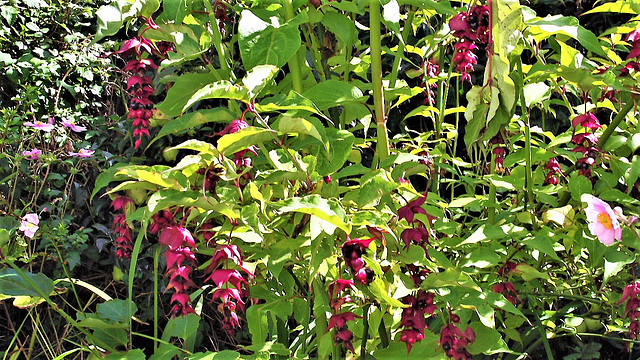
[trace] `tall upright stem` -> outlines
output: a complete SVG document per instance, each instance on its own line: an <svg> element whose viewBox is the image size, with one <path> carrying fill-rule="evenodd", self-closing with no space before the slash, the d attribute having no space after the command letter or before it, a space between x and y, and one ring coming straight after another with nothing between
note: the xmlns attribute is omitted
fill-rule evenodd
<svg viewBox="0 0 640 360"><path fill-rule="evenodd" d="M380 163L384 162L390 153L390 147L386 124L386 120L382 76L381 49L381 26L380 22L381 16L380 5L379 0L370 0L370 36L371 58L371 67L373 91L374 100L375 118L377 126L377 151L380 157Z"/></svg>
<svg viewBox="0 0 640 360"><path fill-rule="evenodd" d="M290 73L292 77L293 87L296 92L302 93L303 88L302 84L301 67L299 52L296 52L290 59L288 63ZM288 21L294 18L294 11L293 7L292 0L283 0L284 10L284 15L286 20Z"/></svg>
<svg viewBox="0 0 640 360"><path fill-rule="evenodd" d="M616 116L611 122L598 141L597 146L599 149L603 149L604 146L621 121L625 118L627 114L633 107L635 103L631 98L628 103L620 110Z"/></svg>
<svg viewBox="0 0 640 360"><path fill-rule="evenodd" d="M527 203L530 207L530 211L534 209L534 200L532 176L532 157L531 142L530 123L528 113L528 108L526 105L523 88L524 88L524 74L522 68L522 62L517 60L517 65L518 71L521 81L519 92L520 104L523 118L525 125L525 160L526 164L525 177L525 182L527 197Z"/></svg>

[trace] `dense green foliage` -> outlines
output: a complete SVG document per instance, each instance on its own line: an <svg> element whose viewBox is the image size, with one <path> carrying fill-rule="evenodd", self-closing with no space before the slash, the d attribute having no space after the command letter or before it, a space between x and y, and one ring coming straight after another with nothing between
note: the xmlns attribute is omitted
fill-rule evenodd
<svg viewBox="0 0 640 360"><path fill-rule="evenodd" d="M581 25L576 16L542 15L514 0L477 3L420 0L266 1L148 0L55 4L33 1L0 2L2 81L1 200L5 206L0 231L0 294L8 321L4 357L142 359L376 358L484 359L637 357L640 331L640 283L636 282L640 193L640 135L635 101L640 54L640 2L622 1L601 4L583 16L602 16L602 28ZM609 12L626 14L613 25Z"/></svg>

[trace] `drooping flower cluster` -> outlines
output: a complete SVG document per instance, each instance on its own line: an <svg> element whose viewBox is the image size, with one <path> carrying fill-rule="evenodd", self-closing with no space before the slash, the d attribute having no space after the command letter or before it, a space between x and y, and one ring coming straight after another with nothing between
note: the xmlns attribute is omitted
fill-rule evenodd
<svg viewBox="0 0 640 360"><path fill-rule="evenodd" d="M482 5L472 6L469 12L461 12L452 18L449 22L449 26L454 36L461 40L454 45L455 51L452 62L456 65L456 69L462 74L462 80L471 82L471 77L470 72L472 72L477 61L477 55L473 52L480 47L486 47L490 40L490 16L489 7Z"/></svg>
<svg viewBox="0 0 640 360"><path fill-rule="evenodd" d="M169 277L169 281L166 290L173 289L175 292L171 298L172 307L171 312L172 317L185 315L195 312L191 304L190 296L187 290L192 287L197 287L190 278L196 258L193 252L196 246L195 242L190 232L186 228L175 225L165 227L162 231L159 238L159 243L167 247L165 255L167 263L167 269L165 275Z"/></svg>
<svg viewBox="0 0 640 360"><path fill-rule="evenodd" d="M237 168L237 173L239 174L243 172L244 168L249 167L253 164L250 157L246 156L248 152L256 156L258 155L257 153L258 147L254 145L251 145L247 148L234 153L234 162ZM235 133L249 126L243 118L241 118L233 121L224 128L218 135L223 135ZM249 172L245 172L242 177L247 182L251 180L254 176ZM240 184L240 178L236 180L236 186L242 190L245 184Z"/></svg>
<svg viewBox="0 0 640 360"><path fill-rule="evenodd" d="M245 302L242 300L249 295L248 282L244 277L253 278L253 273L244 266L244 261L241 253L239 249L236 245L221 245L216 248L211 262L205 271L210 274L205 281L211 280L217 287L213 294L212 301L219 300L218 310L224 317L223 329L233 336L236 328L240 326L237 311L245 312ZM239 271L241 270L245 273L244 275Z"/></svg>
<svg viewBox="0 0 640 360"><path fill-rule="evenodd" d="M640 282L635 282L635 283L627 285L623 291L622 299L617 304L621 304L626 301L624 316L631 320L629 331L629 337L634 340L638 340L640 336Z"/></svg>
<svg viewBox="0 0 640 360"><path fill-rule="evenodd" d="M492 287L492 291L501 294L510 302L516 307L518 301L521 301L514 286L512 282L499 282Z"/></svg>
<svg viewBox="0 0 640 360"><path fill-rule="evenodd" d="M131 253L133 249L132 232L131 226L127 223L126 219L128 208L132 207L134 203L132 199L126 196L117 196L112 202L111 206L116 212L121 210L121 212L115 215L113 222L112 229L116 237L114 244L116 250L115 255L121 259L131 257Z"/></svg>
<svg viewBox="0 0 640 360"><path fill-rule="evenodd" d="M365 263L361 256L366 253L366 251L373 240L373 238L367 239L350 239L347 235L347 241L342 246L342 252L345 263L351 270L353 273L354 278L362 284L368 284L374 279L374 273L372 269L365 267Z"/></svg>
<svg viewBox="0 0 640 360"><path fill-rule="evenodd" d="M155 44L150 40L143 36L144 32L150 29L161 29L154 21L151 17L146 20L146 27L139 35L124 42L116 53L125 56L134 55L126 64L123 70L131 73L132 75L127 82L126 89L131 96L130 106L128 118L133 119L133 136L135 139L134 148L140 148L143 138L149 137L150 119L154 113L154 103L150 98L154 93L152 76L158 67L150 56L154 55L165 56L168 51L174 51L173 44L165 42L159 42Z"/></svg>
<svg viewBox="0 0 640 360"><path fill-rule="evenodd" d="M636 71L640 71L640 64L636 60L640 59L640 29L635 29L627 34L626 39L625 37L626 42L631 43L632 47L630 52L625 60L630 60L621 70L621 75L628 75L631 70Z"/></svg>
<svg viewBox="0 0 640 360"><path fill-rule="evenodd" d="M574 134L572 138L572 142L577 145L572 151L582 153L583 157L577 160L576 167L581 175L591 178L592 176L591 166L595 164L596 160L600 153L600 151L596 146L599 138L595 135L595 131L602 127L599 121L595 115L591 113L587 113L582 115L577 116L571 121L574 129ZM586 132L576 133L576 132L580 127L584 128Z"/></svg>
<svg viewBox="0 0 640 360"><path fill-rule="evenodd" d="M476 335L474 331L471 327L467 327L463 333L459 327L460 317L454 314L450 314L450 322L441 329L440 339L439 341L442 348L448 357L458 360L472 360L472 355L465 349L476 340Z"/></svg>
<svg viewBox="0 0 640 360"><path fill-rule="evenodd" d="M429 80L437 77L439 73L439 66L436 60L432 58L428 60L424 60L422 65L423 69L423 84L425 96L424 105L428 104L432 106L435 104L435 94L434 90L438 87L437 83L429 84Z"/></svg>
<svg viewBox="0 0 640 360"><path fill-rule="evenodd" d="M341 309L344 304L352 302L352 300L349 294L338 296L347 289L354 290L354 280L349 280L339 279L329 284L330 304L333 314L329 321L327 331L334 329L334 335L333 339L336 344L344 344L347 348L353 352L355 352L351 342L353 339L353 335L352 331L348 329L347 322L361 317L349 311L342 311Z"/></svg>
<svg viewBox="0 0 640 360"><path fill-rule="evenodd" d="M429 237L436 238L435 233L432 228L435 218L427 213L422 207L426 200L427 194L426 191L424 195L409 202L398 210L398 217L401 219L406 219L408 223L412 225L412 228L406 229L401 233L401 237L406 246L409 247L412 242L422 247L425 251L426 256L429 257L427 247L429 244ZM421 221L415 218L415 214L422 214L426 215L429 223L429 228Z"/></svg>
<svg viewBox="0 0 640 360"><path fill-rule="evenodd" d="M495 170L496 173L500 174L504 173L504 159L506 155L506 151L505 142L501 132L497 132L499 133L489 141L489 145L495 145L492 151L494 156Z"/></svg>
<svg viewBox="0 0 640 360"><path fill-rule="evenodd" d="M170 211L167 208L156 213L152 216L152 220L151 224L147 230L152 234L157 234L166 227L176 225L174 218L174 214Z"/></svg>
<svg viewBox="0 0 640 360"><path fill-rule="evenodd" d="M225 22L232 22L227 13L228 9L228 4L223 0L215 0L212 6L213 10L215 14L215 17L218 23L219 30L222 37L225 37Z"/></svg>
<svg viewBox="0 0 640 360"><path fill-rule="evenodd" d="M551 185L557 185L559 181L556 174L563 175L561 167L559 163L556 158L551 158L545 166L544 169L549 171L545 177L544 184Z"/></svg>
<svg viewBox="0 0 640 360"><path fill-rule="evenodd" d="M436 309L434 302L434 294L426 292L423 290L418 290L417 294L405 296L401 301L410 306L403 309L400 325L403 329L400 336L400 341L406 344L409 353L414 344L424 339L425 333L425 329L428 328L426 324L426 314L433 315Z"/></svg>
<svg viewBox="0 0 640 360"><path fill-rule="evenodd" d="M596 236L600 242L608 246L613 244L615 240L621 240L622 234L622 230L618 219L622 214L622 210L618 207L614 210L607 203L596 197L589 194L583 194L580 201L588 203L585 212L589 223L588 227L592 235Z"/></svg>

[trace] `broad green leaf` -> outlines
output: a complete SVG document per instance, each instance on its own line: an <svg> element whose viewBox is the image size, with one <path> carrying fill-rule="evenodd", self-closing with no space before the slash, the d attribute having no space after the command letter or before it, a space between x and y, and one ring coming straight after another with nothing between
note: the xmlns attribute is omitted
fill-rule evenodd
<svg viewBox="0 0 640 360"><path fill-rule="evenodd" d="M253 98L257 97L264 88L273 78L277 74L280 69L278 67L271 65L258 65L247 72L245 76L242 81L243 85L248 89L252 99Z"/></svg>
<svg viewBox="0 0 640 360"><path fill-rule="evenodd" d="M471 205L478 205L480 201L480 200L475 197L471 197L465 196L467 197L460 197L455 199L449 203L448 207L453 208L463 207Z"/></svg>
<svg viewBox="0 0 640 360"><path fill-rule="evenodd" d="M388 194L398 188L398 184L390 179L388 172L379 169L376 174L365 181L361 186L358 196L357 203L359 207L366 207L371 205L383 196Z"/></svg>
<svg viewBox="0 0 640 360"><path fill-rule="evenodd" d="M382 21L389 30L395 31L396 35L400 35L400 7L397 0L388 0L382 7ZM403 41L402 37L398 36L399 41Z"/></svg>
<svg viewBox="0 0 640 360"><path fill-rule="evenodd" d="M152 140L147 148L156 141L167 135L178 135L204 124L212 122L228 123L238 118L225 108L216 108L214 109L199 110L197 111L188 113L166 123L160 130L156 137Z"/></svg>
<svg viewBox="0 0 640 360"><path fill-rule="evenodd" d="M92 42L95 43L107 36L115 35L121 28L125 20L123 16L122 6L124 2L120 1L114 1L109 4L101 6L96 12L97 26L96 34Z"/></svg>
<svg viewBox="0 0 640 360"><path fill-rule="evenodd" d="M208 99L220 98L227 99L238 100L248 104L251 100L248 87L235 85L225 79L214 83L206 85L198 90L191 96L183 107L182 112L184 112L197 102Z"/></svg>
<svg viewBox="0 0 640 360"><path fill-rule="evenodd" d="M547 84L543 82L537 83L532 83L525 85L523 90L526 104L529 107L541 103L545 100L548 100L550 97L550 88Z"/></svg>
<svg viewBox="0 0 640 360"><path fill-rule="evenodd" d="M246 316L249 330L252 339L252 343L263 343L266 339L268 332L267 315L260 305L254 305L249 307L246 311Z"/></svg>
<svg viewBox="0 0 640 360"><path fill-rule="evenodd" d="M285 356L289 356L291 352L287 347L280 343L272 342L258 343L254 342L252 345L243 347L246 350L256 353L265 353L278 355Z"/></svg>
<svg viewBox="0 0 640 360"><path fill-rule="evenodd" d="M345 15L337 12L327 12L324 16L322 20L322 24L327 28L333 33L334 33L339 40L343 42L346 46L350 46L355 43L355 36L357 35L357 31L353 21L349 20Z"/></svg>
<svg viewBox="0 0 640 360"><path fill-rule="evenodd" d="M493 46L494 53L496 53L502 61L508 63L509 57L516 47L517 43L521 40L521 30L523 27L523 18L519 0L500 0L491 2L493 15L493 23L492 34L494 43ZM504 88L500 91L506 91ZM514 90L513 95L516 95Z"/></svg>
<svg viewBox="0 0 640 360"><path fill-rule="evenodd" d="M590 180L585 176L580 175L576 172L573 172L570 178L569 177L569 182L568 186L572 196L574 200L579 202L582 194L588 194L592 193L592 184Z"/></svg>
<svg viewBox="0 0 640 360"><path fill-rule="evenodd" d="M178 145L165 149L165 151L177 150L181 149L185 149L197 151L201 153L212 154L210 155L218 156L219 154L218 150L211 144L203 141L192 139L184 142Z"/></svg>
<svg viewBox="0 0 640 360"><path fill-rule="evenodd" d="M197 353L190 356L185 359L189 360L236 360L240 358L240 353L235 351L227 350L222 350L224 351L217 352Z"/></svg>
<svg viewBox="0 0 640 360"><path fill-rule="evenodd" d="M636 14L636 11L633 10L631 1L626 0L620 0L613 2L608 2L598 6L582 14L585 15L593 13L608 12L623 14Z"/></svg>
<svg viewBox="0 0 640 360"><path fill-rule="evenodd" d="M302 95L310 100L321 110L325 110L329 108L338 106L345 103L354 102L363 102L366 100L361 90L357 87L346 82L337 80L327 80L320 83L305 91Z"/></svg>
<svg viewBox="0 0 640 360"><path fill-rule="evenodd" d="M349 234L351 230L350 226L345 223L346 213L339 203L333 200L328 200L323 198L319 195L310 195L303 197L297 197L284 200L273 204L276 209L281 212L299 212L312 215L324 220L336 226Z"/></svg>
<svg viewBox="0 0 640 360"><path fill-rule="evenodd" d="M137 312L137 306L132 302L128 300L117 299L113 299L100 304L96 305L96 313L100 318L113 321L120 322L124 322L126 321ZM130 313L127 311L131 309Z"/></svg>
<svg viewBox="0 0 640 360"><path fill-rule="evenodd" d="M399 4L410 4L413 6L417 6L421 8L433 10L440 14L454 15L458 13L455 9L451 7L450 1L421 0L401 0Z"/></svg>
<svg viewBox="0 0 640 360"><path fill-rule="evenodd" d="M218 141L218 149L222 154L227 155L246 149L252 145L257 145L267 141L271 141L275 139L275 131L256 127L246 127L237 132L223 135Z"/></svg>
<svg viewBox="0 0 640 360"><path fill-rule="evenodd" d="M121 168L117 174L123 174L135 179L148 182L165 188L180 188L180 184L176 179L168 177L167 174L161 172L155 171L152 168L139 166L140 167L131 167Z"/></svg>
<svg viewBox="0 0 640 360"><path fill-rule="evenodd" d="M0 271L0 294L11 296L30 296L39 297L43 293L47 295L53 291L54 286L53 281L42 273L35 274L22 270L23 275L31 281L29 281L16 271L10 268L6 268L1 270Z"/></svg>
<svg viewBox="0 0 640 360"><path fill-rule="evenodd" d="M269 98L264 99L260 104L256 104L257 111L262 112L269 112L281 110L305 110L325 117L318 108L308 99L292 90L287 95L279 94Z"/></svg>
<svg viewBox="0 0 640 360"><path fill-rule="evenodd" d="M535 279L544 279L548 280L550 276L546 273L542 273L530 265L523 263L516 265L516 269L511 272L517 274L521 276L523 280L528 281Z"/></svg>
<svg viewBox="0 0 640 360"><path fill-rule="evenodd" d="M165 328L162 334L162 340L169 341L173 337L177 337L186 341L188 339L196 334L200 321L200 317L197 315L192 313L185 316L176 317L170 319Z"/></svg>
<svg viewBox="0 0 640 360"><path fill-rule="evenodd" d="M488 327L479 322L473 322L468 325L474 330L477 339L466 348L472 355L477 355L482 353L488 355L494 354L500 352L510 352L509 348L504 342L499 332L494 329Z"/></svg>
<svg viewBox="0 0 640 360"><path fill-rule="evenodd" d="M537 250L552 257L552 258L556 260L561 261L556 252L554 248L556 241L549 233L548 228L546 232L542 232L542 231L532 238L528 239L523 242L526 246L532 249Z"/></svg>
<svg viewBox="0 0 640 360"><path fill-rule="evenodd" d="M327 136L330 147L328 152L318 146L316 153L318 160L317 171L319 175L324 176L329 175L341 169L347 160L351 152L355 139L354 135L350 132L345 130L341 130L331 127L326 129Z"/></svg>
<svg viewBox="0 0 640 360"><path fill-rule="evenodd" d="M447 287L453 286L454 287L461 287L471 289L478 291L482 291L481 289L468 274L464 273L452 268L449 268L442 272L429 274L425 280L421 283L421 288L430 291L436 288Z"/></svg>
<svg viewBox="0 0 640 360"><path fill-rule="evenodd" d="M163 13L168 18L173 20L175 24L181 24L187 12L188 8L187 0L163 0L162 5L163 3Z"/></svg>
<svg viewBox="0 0 640 360"><path fill-rule="evenodd" d="M159 211L176 205L185 206L195 206L207 210L215 211L232 219L237 219L240 215L236 210L225 203L220 203L212 197L206 197L199 191L178 191L171 189L163 189L152 194L149 198L147 204L149 212L145 213L146 219L150 219L152 215Z"/></svg>
<svg viewBox="0 0 640 360"><path fill-rule="evenodd" d="M461 266L469 267L484 268L495 266L501 261L501 256L491 247L486 247L481 245L478 249L472 251L466 256L467 261Z"/></svg>
<svg viewBox="0 0 640 360"><path fill-rule="evenodd" d="M138 14L139 15L143 17L148 18L150 17L159 9L160 5L160 1L158 0L137 0L142 3L142 7Z"/></svg>
<svg viewBox="0 0 640 360"><path fill-rule="evenodd" d="M143 351L139 349L136 349L125 352L122 352L112 353L105 357L104 360L143 360L147 359Z"/></svg>
<svg viewBox="0 0 640 360"><path fill-rule="evenodd" d="M634 262L636 258L635 254L629 254L616 247L608 247L605 253L604 273L603 278L603 285L605 285L611 278L619 273L625 266Z"/></svg>
<svg viewBox="0 0 640 360"><path fill-rule="evenodd" d="M543 222L546 223L552 221L561 226L569 226L573 219L575 212L570 204L560 208L550 209L544 212L542 216Z"/></svg>
<svg viewBox="0 0 640 360"><path fill-rule="evenodd" d="M158 347L153 354L148 360L158 360L173 359L177 355L182 353L181 349L174 345L169 343L161 343Z"/></svg>
<svg viewBox="0 0 640 360"><path fill-rule="evenodd" d="M96 179L95 183L94 188L90 197L90 201L92 201L95 195L101 190L105 187L109 185L112 181L123 181L129 179L129 177L122 174L118 175L121 167L126 167L126 164L115 164L115 165L101 172Z"/></svg>
<svg viewBox="0 0 640 360"><path fill-rule="evenodd" d="M560 34L568 36L579 41L581 45L588 50L602 56L606 56L596 36L590 31L579 25L578 20L574 17L558 15L553 15L528 21L529 31L536 39L540 40L545 39L553 35Z"/></svg>
<svg viewBox="0 0 640 360"><path fill-rule="evenodd" d="M324 127L318 128L311 122L303 118L293 118L288 116L284 116L279 120L278 129L281 133L288 134L295 134L308 135L318 140L322 143L328 148L329 144L326 138L326 133ZM320 132L324 133L324 138Z"/></svg>
<svg viewBox="0 0 640 360"><path fill-rule="evenodd" d="M109 320L105 320L101 318L96 314L87 313L83 317L82 313L77 315L78 319L78 324L83 327L91 329L100 329L104 330L115 329L124 329L128 328L128 324L124 322L114 322Z"/></svg>
<svg viewBox="0 0 640 360"><path fill-rule="evenodd" d="M102 329L98 328L93 330L93 337L97 343L101 342L115 348L127 345L129 338L127 331L123 329L111 328L113 329ZM139 360L145 359L144 354L138 349L139 352L131 351L127 353L118 353L113 355L115 355L114 359ZM109 356L105 359L111 359ZM141 353L143 357L140 357Z"/></svg>
<svg viewBox="0 0 640 360"><path fill-rule="evenodd" d="M164 101L156 105L156 108L169 117L175 117L181 114L187 103L198 90L203 88L205 85L213 83L215 80L215 76L211 73L188 73L179 76L175 82L168 91Z"/></svg>
<svg viewBox="0 0 640 360"><path fill-rule="evenodd" d="M409 306L390 296L385 282L380 278L376 276L372 282L367 286L366 290L371 292L374 299L381 303L388 305L392 307L396 307L403 308Z"/></svg>
<svg viewBox="0 0 640 360"><path fill-rule="evenodd" d="M278 27L268 24L248 10L242 10L238 28L238 42L244 67L250 69L258 65L271 64L281 69L297 51L301 45L300 33L297 22L302 21L299 19L295 19Z"/></svg>

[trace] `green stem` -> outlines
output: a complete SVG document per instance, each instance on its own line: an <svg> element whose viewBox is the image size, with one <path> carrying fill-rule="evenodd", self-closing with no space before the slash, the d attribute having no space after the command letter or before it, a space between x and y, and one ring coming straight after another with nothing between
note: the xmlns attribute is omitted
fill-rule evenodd
<svg viewBox="0 0 640 360"><path fill-rule="evenodd" d="M633 100L631 100L624 106L607 127L603 134L601 136L597 144L597 148L602 149L621 121L625 118L628 113L633 107L635 104Z"/></svg>
<svg viewBox="0 0 640 360"><path fill-rule="evenodd" d="M361 353L360 358L362 359L366 359L366 353L367 355L366 346L368 338L369 327L368 316L369 310L371 305L368 305L364 307L363 316L364 327L363 331L361 349Z"/></svg>
<svg viewBox="0 0 640 360"><path fill-rule="evenodd" d="M221 76L226 79L231 79L232 74L228 65L224 48L222 44L222 36L220 32L215 14L210 1L204 0L204 4L209 16L210 25L212 30L213 42L219 57L219 61L221 68L222 72Z"/></svg>
<svg viewBox="0 0 640 360"><path fill-rule="evenodd" d="M154 280L153 307L153 313L154 319L153 326L154 348L154 354L158 347L158 335L159 313L159 308L158 304L159 294L159 278L158 274L159 266L159 260L161 247L158 245L156 245L154 251L154 259L153 263L154 271Z"/></svg>
<svg viewBox="0 0 640 360"><path fill-rule="evenodd" d="M381 13L379 0L370 0L370 37L371 59L371 67L373 91L375 115L377 127L377 141L376 150L380 156L380 163L384 162L390 154L390 147L386 124L384 95L382 79L381 46Z"/></svg>
<svg viewBox="0 0 640 360"><path fill-rule="evenodd" d="M298 55L298 51L290 59L288 63L289 70L292 77L293 87L296 92L301 93L303 89L302 82L301 69L300 58ZM286 20L289 21L294 18L294 11L293 7L292 0L283 0L284 10L284 15Z"/></svg>
<svg viewBox="0 0 640 360"><path fill-rule="evenodd" d="M318 343L324 334L326 333L328 324L326 315L323 309L317 308L314 303L314 312L316 327L315 325L316 336ZM320 282L320 278L315 278L312 283L313 291L314 294L318 294L324 291L324 287ZM327 359L327 357L320 357L319 355L318 359Z"/></svg>
<svg viewBox="0 0 640 360"><path fill-rule="evenodd" d="M524 74L522 68L522 61L517 61L518 72L521 79L521 83L519 89L519 94L521 110L525 125L525 159L526 163L525 178L525 182L527 197L527 203L532 211L534 208L534 199L532 173L532 157L531 142L530 123L528 113L528 108L526 104L523 88L524 88Z"/></svg>
<svg viewBox="0 0 640 360"><path fill-rule="evenodd" d="M496 186L492 183L490 183L489 188L489 199L490 203L487 204L488 216L488 223L494 226L495 222L496 211L497 199L497 190ZM490 160L490 174L496 174L496 167L495 163L496 159L496 155L495 155L492 150Z"/></svg>
<svg viewBox="0 0 640 360"><path fill-rule="evenodd" d="M132 344L132 336L133 332L132 325L132 316L133 311L132 307L134 298L133 287L136 271L138 258L140 253L144 236L146 233L147 225L148 224L144 223L140 230L136 239L130 260L130 265L129 270L127 287L128 292L127 313L127 322L128 326L129 338L128 349Z"/></svg>

